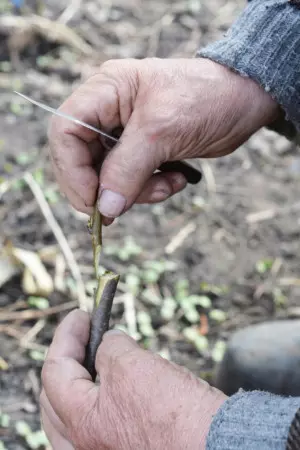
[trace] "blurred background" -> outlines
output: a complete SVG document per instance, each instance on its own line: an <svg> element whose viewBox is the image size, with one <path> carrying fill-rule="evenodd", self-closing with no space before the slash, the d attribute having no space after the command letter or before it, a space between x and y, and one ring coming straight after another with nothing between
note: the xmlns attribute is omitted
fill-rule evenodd
<svg viewBox="0 0 300 450"><path fill-rule="evenodd" d="M49 163L46 135L49 115L11 92L18 90L56 108L88 74L108 58L193 57L197 48L222 36L244 5L245 1L201 0L170 1L148 0L54 0L18 1L0 0L0 307L0 449L49 449L39 418L40 372L46 352L58 322L80 302L91 302L95 285L92 262L92 248L87 226L87 217L75 211L60 194ZM228 339L233 332L250 324L278 318L300 317L300 307L296 305L300 286L299 267L300 161L295 146L269 130L262 130L234 154L216 161L201 161L204 180L199 186L190 187L164 204L153 206L137 206L104 232L103 266L120 273L121 278L113 309L112 324L125 330L147 348L187 368L208 381L212 381L215 367L222 358Z"/></svg>

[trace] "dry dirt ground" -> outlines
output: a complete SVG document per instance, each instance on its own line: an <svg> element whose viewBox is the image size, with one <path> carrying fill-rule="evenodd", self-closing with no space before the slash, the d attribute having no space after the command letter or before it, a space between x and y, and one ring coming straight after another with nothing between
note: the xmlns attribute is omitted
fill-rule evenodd
<svg viewBox="0 0 300 450"><path fill-rule="evenodd" d="M46 448L40 430L38 399L42 361L57 324L77 302L78 267L90 299L94 285L90 236L86 229L87 219L72 209L58 191L48 160L46 133L49 115L13 95L14 88L56 107L89 72L90 68L110 58L157 56L193 56L197 48L222 35L243 6L244 2L216 0L159 1L155 0L101 1L26 1L21 15L17 15L8 0L0 0L0 216L1 223L0 306L1 357L0 362L0 449ZM120 273L121 281L113 311L112 323L123 327L145 347L156 351L209 380L232 332L249 324L280 318L300 318L299 285L300 159L295 146L270 131L262 130L234 154L219 160L199 162L205 178L199 186L189 188L161 206L138 206L105 231L103 265ZM51 220L43 215L41 208L46 201L66 239L77 265L66 263L61 250L61 239L57 240ZM31 19L32 11L48 20ZM30 251L25 256L18 249ZM39 279L32 280L32 271Z"/></svg>

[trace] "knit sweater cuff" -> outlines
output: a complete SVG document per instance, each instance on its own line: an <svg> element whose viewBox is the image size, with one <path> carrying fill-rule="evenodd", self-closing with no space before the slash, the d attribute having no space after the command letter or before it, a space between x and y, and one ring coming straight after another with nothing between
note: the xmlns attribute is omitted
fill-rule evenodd
<svg viewBox="0 0 300 450"><path fill-rule="evenodd" d="M284 450L286 447L289 429L300 403L300 397L282 397L267 393L258 391L246 392L241 391L228 399L223 405L217 413L212 423L207 440L206 450L271 450Z"/></svg>
<svg viewBox="0 0 300 450"><path fill-rule="evenodd" d="M198 56L205 57L225 65L243 76L249 77L257 82L273 97L282 108L285 114L280 122L274 124L274 129L285 134L290 138L296 137L296 129L300 130L300 71L299 67L300 55L300 10L287 0L252 0L222 40L212 44L198 51Z"/></svg>

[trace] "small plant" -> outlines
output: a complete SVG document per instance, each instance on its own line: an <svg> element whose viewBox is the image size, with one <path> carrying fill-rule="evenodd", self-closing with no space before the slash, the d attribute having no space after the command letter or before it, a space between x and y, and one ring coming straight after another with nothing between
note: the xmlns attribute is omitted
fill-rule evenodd
<svg viewBox="0 0 300 450"><path fill-rule="evenodd" d="M158 282L161 277L164 273L173 271L177 268L177 264L175 262L164 260L156 261L158 260L148 260L143 263L142 270L142 278L145 284L153 284Z"/></svg>
<svg viewBox="0 0 300 450"><path fill-rule="evenodd" d="M34 432L28 424L24 421L20 421L16 422L15 427L17 434L23 438L26 442L30 449L35 450L39 449L41 447L47 447L49 444L48 440L43 430L39 430Z"/></svg>
<svg viewBox="0 0 300 450"><path fill-rule="evenodd" d="M227 313L222 310L218 309L214 309L209 312L209 317L216 322L221 323L225 321L227 317Z"/></svg>
<svg viewBox="0 0 300 450"><path fill-rule="evenodd" d="M42 310L49 308L49 302L47 298L36 296L29 296L27 300L28 305L36 308Z"/></svg>
<svg viewBox="0 0 300 450"><path fill-rule="evenodd" d="M180 299L178 303L183 311L184 315L189 322L192 323L198 323L200 319L200 315L196 307L198 306L204 309L207 309L211 307L211 301L209 297L205 296L190 295L188 296Z"/></svg>
<svg viewBox="0 0 300 450"><path fill-rule="evenodd" d="M208 339L200 334L199 333L198 329L194 327L188 327L183 330L183 334L185 338L193 344L199 353L203 353L203 352L207 351L209 344Z"/></svg>
<svg viewBox="0 0 300 450"><path fill-rule="evenodd" d="M181 279L177 281L175 285L175 297L177 301L179 301L184 298L186 298L189 294L189 281L186 279Z"/></svg>
<svg viewBox="0 0 300 450"><path fill-rule="evenodd" d="M32 173L33 177L35 180L41 187L44 186L44 181L45 183L44 176L44 172L42 168L38 168Z"/></svg>
<svg viewBox="0 0 300 450"><path fill-rule="evenodd" d="M3 428L8 428L10 424L10 418L8 414L2 413L0 410L0 427Z"/></svg>
<svg viewBox="0 0 300 450"><path fill-rule="evenodd" d="M30 358L34 360L35 361L40 362L44 362L44 361L46 357L46 353L42 351L36 350L31 350L29 353Z"/></svg>
<svg viewBox="0 0 300 450"><path fill-rule="evenodd" d="M214 362L217 363L221 362L224 356L226 349L226 343L223 341L220 340L216 342L212 351L211 356Z"/></svg>
<svg viewBox="0 0 300 450"><path fill-rule="evenodd" d="M168 321L172 319L174 317L178 304L174 298L170 297L167 297L163 299L163 301L161 309L161 315L164 320Z"/></svg>
<svg viewBox="0 0 300 450"><path fill-rule="evenodd" d="M201 291L208 292L209 292L217 296L220 296L228 293L229 289L227 286L219 286L210 284L206 282L202 282L201 281L200 286Z"/></svg>
<svg viewBox="0 0 300 450"><path fill-rule="evenodd" d="M142 252L142 248L137 244L131 236L127 236L124 240L124 242L123 246L121 245L107 245L105 248L105 254L107 255L111 255L115 256L122 261L128 261L133 257L138 255Z"/></svg>
<svg viewBox="0 0 300 450"><path fill-rule="evenodd" d="M31 150L33 151L23 152L19 152L15 157L16 163L22 166L25 166L31 163L35 160L37 156L37 151L35 150Z"/></svg>
<svg viewBox="0 0 300 450"><path fill-rule="evenodd" d="M139 311L137 315L137 320L139 327L141 333L144 337L149 338L154 336L154 331L152 326L151 319L150 315L144 311Z"/></svg>
<svg viewBox="0 0 300 450"><path fill-rule="evenodd" d="M270 271L273 265L274 261L275 260L267 258L259 261L258 260L255 267L257 272L262 275Z"/></svg>

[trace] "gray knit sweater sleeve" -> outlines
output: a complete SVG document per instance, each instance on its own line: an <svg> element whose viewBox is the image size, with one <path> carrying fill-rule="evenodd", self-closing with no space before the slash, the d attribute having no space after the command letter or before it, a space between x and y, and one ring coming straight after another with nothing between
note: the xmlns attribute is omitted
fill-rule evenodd
<svg viewBox="0 0 300 450"><path fill-rule="evenodd" d="M282 108L285 113L286 120L282 119L280 123L275 124L274 128L292 138L296 136L296 129L300 130L300 11L299 6L293 5L289 0L250 0L246 8L222 40L216 42L199 51L198 56L206 57L227 66L242 75L247 76L255 80L269 92Z"/></svg>
<svg viewBox="0 0 300 450"><path fill-rule="evenodd" d="M206 450L285 450L290 426L300 404L300 397L282 397L267 393L256 391L251 392L241 392L234 395L226 401L216 415L211 425L207 441Z"/></svg>

